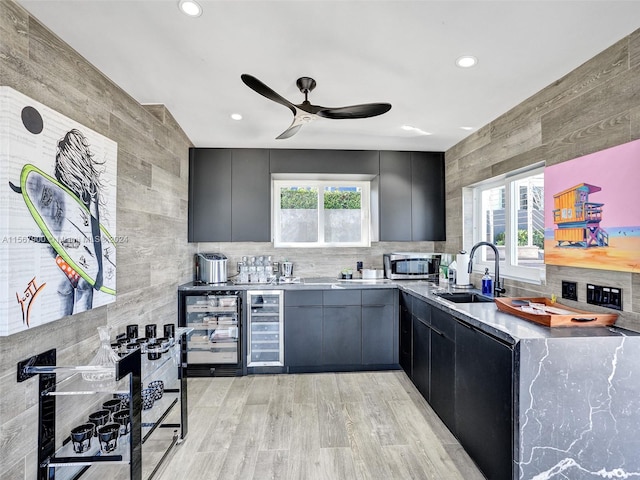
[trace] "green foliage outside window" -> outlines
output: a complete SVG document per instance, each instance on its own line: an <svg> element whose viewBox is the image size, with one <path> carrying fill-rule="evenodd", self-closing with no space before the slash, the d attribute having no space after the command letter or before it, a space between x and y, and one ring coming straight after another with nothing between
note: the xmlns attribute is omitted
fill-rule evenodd
<svg viewBox="0 0 640 480"><path fill-rule="evenodd" d="M541 248L539 249L544 249L544 232L541 230L533 230L533 240L532 245ZM518 232L518 246L528 246L528 234L527 230L521 229ZM505 232L501 232L496 234L494 238L494 244L498 246L505 246Z"/></svg>
<svg viewBox="0 0 640 480"><path fill-rule="evenodd" d="M360 192L350 191L330 191L324 193L324 209L361 209L361 196Z"/></svg>
<svg viewBox="0 0 640 480"><path fill-rule="evenodd" d="M295 190L281 189L281 209L318 209L317 197L318 193L316 188L307 190ZM324 193L324 209L361 209L361 196L360 192L348 191L328 191Z"/></svg>
<svg viewBox="0 0 640 480"><path fill-rule="evenodd" d="M316 188L308 190L289 190L281 189L281 209L317 209L318 204L317 199L317 190Z"/></svg>

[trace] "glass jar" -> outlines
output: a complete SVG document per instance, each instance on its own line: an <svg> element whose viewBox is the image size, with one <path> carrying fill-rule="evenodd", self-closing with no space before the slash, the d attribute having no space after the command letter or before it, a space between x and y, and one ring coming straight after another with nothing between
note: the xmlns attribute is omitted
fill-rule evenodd
<svg viewBox="0 0 640 480"><path fill-rule="evenodd" d="M83 379L90 382L94 382L98 388L103 388L108 389L115 386L115 366L119 359L118 355L111 349L110 335L111 327L105 326L100 326L98 330L100 345L93 359L89 362L88 367L94 367L95 371L86 371L82 373Z"/></svg>

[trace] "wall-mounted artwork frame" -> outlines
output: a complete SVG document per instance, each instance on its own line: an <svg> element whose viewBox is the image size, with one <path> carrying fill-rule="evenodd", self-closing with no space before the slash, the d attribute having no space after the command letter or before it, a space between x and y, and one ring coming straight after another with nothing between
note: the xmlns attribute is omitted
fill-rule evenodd
<svg viewBox="0 0 640 480"><path fill-rule="evenodd" d="M640 140L636 140L545 168L545 264L630 272L640 272Z"/></svg>
<svg viewBox="0 0 640 480"><path fill-rule="evenodd" d="M74 314L108 304L116 300L116 246L119 240L116 234L117 143L9 87L2 86L0 93L0 336L6 336Z"/></svg>

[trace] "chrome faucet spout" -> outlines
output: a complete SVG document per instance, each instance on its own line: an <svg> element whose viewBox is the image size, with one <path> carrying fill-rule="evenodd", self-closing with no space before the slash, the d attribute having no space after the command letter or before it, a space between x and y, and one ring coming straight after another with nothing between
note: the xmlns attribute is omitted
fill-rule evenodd
<svg viewBox="0 0 640 480"><path fill-rule="evenodd" d="M494 252L494 269L495 279L494 296L499 297L501 293L505 293L506 290L503 288L500 280L499 267L499 252L497 248L494 244L484 241L482 241L475 244L470 251L468 267L468 273L472 273L473 265L473 260L475 252L477 248L484 245L490 247Z"/></svg>

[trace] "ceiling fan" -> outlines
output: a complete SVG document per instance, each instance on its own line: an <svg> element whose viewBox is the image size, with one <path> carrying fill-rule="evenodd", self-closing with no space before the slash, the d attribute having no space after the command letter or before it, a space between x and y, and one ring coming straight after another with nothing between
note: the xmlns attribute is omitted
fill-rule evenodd
<svg viewBox="0 0 640 480"><path fill-rule="evenodd" d="M319 117L334 119L353 119L373 117L383 114L391 109L391 103L373 103L331 108L311 104L308 100L308 95L316 86L316 81L309 77L302 77L297 80L296 84L305 98L303 103L295 105L277 93L258 79L248 74L242 74L240 79L249 87L258 93L271 100L287 107L291 110L294 116L292 124L275 139L284 139L289 138L298 132L303 125L312 121Z"/></svg>

